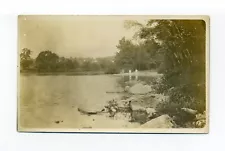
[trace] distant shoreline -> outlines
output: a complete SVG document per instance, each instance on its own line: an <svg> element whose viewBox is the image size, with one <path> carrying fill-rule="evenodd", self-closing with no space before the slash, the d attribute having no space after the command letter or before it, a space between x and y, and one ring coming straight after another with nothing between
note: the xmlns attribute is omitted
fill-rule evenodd
<svg viewBox="0 0 225 151"><path fill-rule="evenodd" d="M105 75L107 74L103 71L89 71L85 72L83 71L81 72L73 71L69 72L71 71L65 72L36 72L24 71L20 71L20 74L25 75Z"/></svg>
<svg viewBox="0 0 225 151"><path fill-rule="evenodd" d="M107 75L124 76L162 76L162 74L157 73L159 72L153 71L148 70L146 71L137 71L139 72L135 73L136 72L126 73L110 74L106 73L103 71L75 71L59 72L44 72L24 71L20 71L20 74L23 75L41 75L39 76L44 75L42 76L47 75Z"/></svg>

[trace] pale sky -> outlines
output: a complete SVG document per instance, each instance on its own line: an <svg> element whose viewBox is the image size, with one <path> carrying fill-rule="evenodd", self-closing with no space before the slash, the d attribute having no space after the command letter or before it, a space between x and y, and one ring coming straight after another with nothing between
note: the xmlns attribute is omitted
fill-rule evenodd
<svg viewBox="0 0 225 151"><path fill-rule="evenodd" d="M145 16L76 16L72 15L70 16L19 16L19 26L18 31L19 45L19 49L25 48L29 48L33 52L32 57L36 57L38 53L45 50L49 50L56 53L60 56L71 57L102 57L115 55L118 50L117 50L116 46L121 38L124 36L131 39L135 31L134 29L129 30L124 28L124 20L135 20L139 22L144 23L148 18Z"/></svg>

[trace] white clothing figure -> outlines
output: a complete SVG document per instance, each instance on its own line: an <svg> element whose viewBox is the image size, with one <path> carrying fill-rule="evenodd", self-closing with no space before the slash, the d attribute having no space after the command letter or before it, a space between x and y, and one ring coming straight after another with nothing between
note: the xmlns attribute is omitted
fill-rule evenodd
<svg viewBox="0 0 225 151"><path fill-rule="evenodd" d="M135 80L138 80L138 70L136 68L135 73Z"/></svg>

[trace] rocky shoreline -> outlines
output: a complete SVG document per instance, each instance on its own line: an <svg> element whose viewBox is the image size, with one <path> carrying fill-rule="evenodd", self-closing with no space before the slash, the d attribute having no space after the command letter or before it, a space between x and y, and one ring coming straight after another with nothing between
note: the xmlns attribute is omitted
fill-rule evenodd
<svg viewBox="0 0 225 151"><path fill-rule="evenodd" d="M95 110L90 110L79 108L78 107L78 111L82 113L90 116L94 114L106 114L109 118L118 119L122 119L131 122L139 123L141 128L184 128L174 122L176 121L176 117L171 117L169 114L160 112L159 105L167 101L168 101L169 97L162 94L157 94L151 86L142 82L138 81L129 81L126 85L123 92L114 92L117 93L124 93L123 98L119 98L108 101L103 109ZM198 128L204 127L206 120L205 113L201 114L194 110L186 108L182 108L183 113L188 116L192 116L194 117L191 122L189 120L186 124L186 128L191 128L195 127Z"/></svg>

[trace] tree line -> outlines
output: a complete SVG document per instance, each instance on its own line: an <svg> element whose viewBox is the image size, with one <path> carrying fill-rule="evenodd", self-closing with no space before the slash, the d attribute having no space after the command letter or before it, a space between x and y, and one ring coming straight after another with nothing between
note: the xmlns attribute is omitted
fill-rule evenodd
<svg viewBox="0 0 225 151"><path fill-rule="evenodd" d="M115 69L114 57L91 58L71 58L61 57L55 53L48 50L40 52L36 58L35 59L31 58L31 54L32 52L29 48L24 48L21 53L20 56L20 62L21 72L42 72L46 73L51 72L82 72L97 71L101 71L104 73L115 73L119 72Z"/></svg>
<svg viewBox="0 0 225 151"><path fill-rule="evenodd" d="M129 70L148 70L157 69L160 64L160 59L154 56L156 51L158 48L158 44L152 41L143 43L135 44L130 40L123 37L119 42L117 46L116 46L119 51L113 56L108 57L90 58L75 58L69 57L71 58L61 57L53 52L48 50L40 52L35 59L31 58L32 51L27 48L22 49L20 56L20 61L21 71L23 72L27 71L28 72L69 72L74 71L78 72L81 71L85 72L90 71L103 71L103 73L111 74L118 73L123 69L126 73Z"/></svg>

